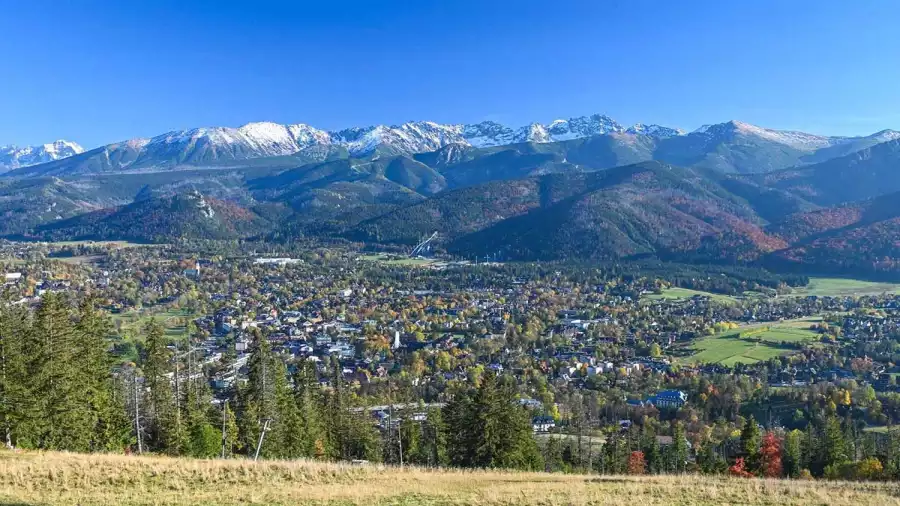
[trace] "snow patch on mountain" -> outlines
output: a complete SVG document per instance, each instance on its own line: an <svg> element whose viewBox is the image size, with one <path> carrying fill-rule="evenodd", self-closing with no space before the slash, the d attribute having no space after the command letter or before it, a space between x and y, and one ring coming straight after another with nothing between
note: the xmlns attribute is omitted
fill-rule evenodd
<svg viewBox="0 0 900 506"><path fill-rule="evenodd" d="M739 121L732 121L728 123L737 131L744 134L754 135L762 138L798 149L805 150L812 150L830 146L842 141L842 138L822 136L795 131L783 131L767 129Z"/></svg>

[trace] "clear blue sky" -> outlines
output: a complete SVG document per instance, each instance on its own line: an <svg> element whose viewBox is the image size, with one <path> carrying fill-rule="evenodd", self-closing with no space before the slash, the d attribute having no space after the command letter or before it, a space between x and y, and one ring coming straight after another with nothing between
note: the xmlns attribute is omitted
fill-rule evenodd
<svg viewBox="0 0 900 506"><path fill-rule="evenodd" d="M862 134L900 126L900 2L893 0L778 0L644 1L640 0L536 1L467 0L345 1L0 0L0 143L31 144L65 137L91 147L114 141L195 126L237 126L250 121L304 122L325 129L413 120L468 123L490 118L513 125L597 112L606 113L624 123L647 122L692 129L702 124L739 119L764 126L836 134Z"/></svg>

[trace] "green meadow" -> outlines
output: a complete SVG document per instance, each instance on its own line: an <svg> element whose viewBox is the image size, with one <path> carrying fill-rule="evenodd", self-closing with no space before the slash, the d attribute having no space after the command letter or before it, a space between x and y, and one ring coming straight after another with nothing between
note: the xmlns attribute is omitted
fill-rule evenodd
<svg viewBox="0 0 900 506"><path fill-rule="evenodd" d="M810 278L810 282L807 286L793 289L792 295L801 296L830 296L834 297L843 296L877 295L884 293L900 294L900 283L892 283L876 282L842 278Z"/></svg>
<svg viewBox="0 0 900 506"><path fill-rule="evenodd" d="M716 363L727 366L733 366L740 363L749 364L768 360L775 357L792 353L797 350L781 343L794 344L808 342L816 342L819 338L819 334L809 329L815 320L800 320L766 326L747 327L699 339L694 342L692 348L694 354L683 361L687 363Z"/></svg>

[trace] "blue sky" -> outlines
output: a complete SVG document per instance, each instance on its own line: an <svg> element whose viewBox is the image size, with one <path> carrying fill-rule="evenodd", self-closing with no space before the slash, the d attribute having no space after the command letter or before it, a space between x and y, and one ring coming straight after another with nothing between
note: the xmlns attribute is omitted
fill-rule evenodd
<svg viewBox="0 0 900 506"><path fill-rule="evenodd" d="M325 129L426 119L442 122L475 122L489 118L514 125L598 112L606 113L623 123L646 122L691 129L703 124L738 119L764 126L833 134L866 134L885 128L900 128L900 29L900 2L819 0L650 1L634 0L547 1L459 0L429 1L204 1L0 0L0 143L33 144L64 137L91 146L193 126L237 126L250 121L304 122Z"/></svg>

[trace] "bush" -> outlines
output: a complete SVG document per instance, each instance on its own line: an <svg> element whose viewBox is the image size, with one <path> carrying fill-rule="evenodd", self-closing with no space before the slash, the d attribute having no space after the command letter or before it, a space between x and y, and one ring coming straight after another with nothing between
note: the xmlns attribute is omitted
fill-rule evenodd
<svg viewBox="0 0 900 506"><path fill-rule="evenodd" d="M871 457L858 462L848 462L830 465L825 468L824 475L825 479L860 480L869 480L880 479L883 475L883 466L877 458Z"/></svg>
<svg viewBox="0 0 900 506"><path fill-rule="evenodd" d="M732 476L749 478L754 476L754 474L746 470L745 458L741 457L736 459L735 464L728 469L730 475Z"/></svg>
<svg viewBox="0 0 900 506"><path fill-rule="evenodd" d="M881 478L883 474L883 464L876 458L870 457L857 463L856 475L858 479L872 480Z"/></svg>
<svg viewBox="0 0 900 506"><path fill-rule="evenodd" d="M645 474L646 470L646 463L644 453L640 451L633 451L629 456L627 468L628 468L628 473L632 475L641 475Z"/></svg>

